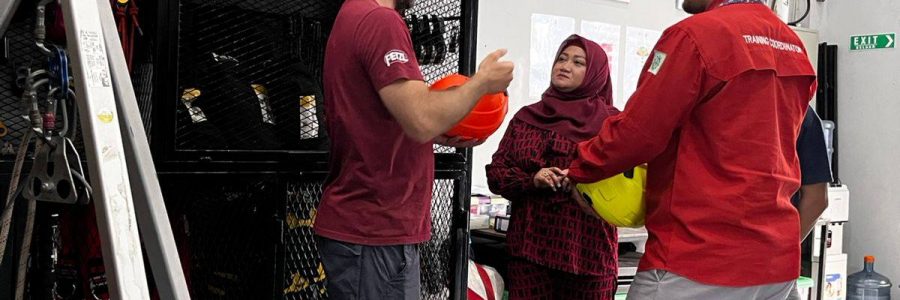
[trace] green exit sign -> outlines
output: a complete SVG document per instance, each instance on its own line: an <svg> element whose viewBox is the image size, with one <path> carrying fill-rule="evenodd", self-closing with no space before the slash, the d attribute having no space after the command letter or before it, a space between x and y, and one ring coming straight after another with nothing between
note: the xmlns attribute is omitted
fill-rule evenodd
<svg viewBox="0 0 900 300"><path fill-rule="evenodd" d="M851 36L850 47L851 50L865 50L874 49L895 48L895 33L887 33L885 34L861 35Z"/></svg>

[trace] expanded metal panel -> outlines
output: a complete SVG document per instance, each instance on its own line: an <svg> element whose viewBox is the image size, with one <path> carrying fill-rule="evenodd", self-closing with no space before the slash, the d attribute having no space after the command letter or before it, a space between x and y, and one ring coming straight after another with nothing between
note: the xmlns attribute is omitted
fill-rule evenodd
<svg viewBox="0 0 900 300"><path fill-rule="evenodd" d="M178 74L177 91L167 95L178 95L167 104L175 107L174 150L326 150L327 144L321 80L325 46L332 23L342 1L234 0L207 1L183 0L178 2ZM463 36L460 19L461 9L460 1L432 0L419 2L406 15L423 73L429 83L459 70L460 54L460 41ZM458 149L435 145L435 153L458 153Z"/></svg>
<svg viewBox="0 0 900 300"><path fill-rule="evenodd" d="M187 274L193 299L270 299L274 281L273 272L277 247L277 224L274 217L279 195L277 181L272 178L261 178L257 176L233 176L207 175L202 178L195 176L165 177L164 193L175 225L176 240L181 241L178 246L182 255L183 265L188 266Z"/></svg>
<svg viewBox="0 0 900 300"><path fill-rule="evenodd" d="M26 129L29 125L27 121L20 116L24 113L21 106L22 90L16 86L17 73L16 69L20 67L45 67L46 58L37 48L34 43L33 32L33 18L16 18L9 26L6 37L1 41L0 48L6 47L5 51L0 51L0 75L0 121L5 129L6 135L0 138L0 151L0 159L14 159L15 153L9 153L9 150L16 150ZM0 135L3 135L3 128L0 128Z"/></svg>
<svg viewBox="0 0 900 300"><path fill-rule="evenodd" d="M450 297L452 257L451 245L453 240L450 234L453 229L458 228L460 224L453 224L453 216L451 208L454 202L457 180L440 179L434 181L432 208L432 238L426 243L419 245L420 254L422 265L422 299L446 299Z"/></svg>
<svg viewBox="0 0 900 300"><path fill-rule="evenodd" d="M284 253L283 264L285 268L282 290L286 299L327 299L325 284L327 276L321 268L321 262L316 249L312 223L316 216L315 210L322 195L322 181L306 181L287 184L287 200L283 228ZM454 224L451 210L458 181L449 179L438 179L434 181L432 207L432 239L425 243L419 245L421 264L422 299L448 299L450 294L452 255L451 229L457 228L460 224Z"/></svg>
<svg viewBox="0 0 900 300"><path fill-rule="evenodd" d="M447 0L418 0L416 5L405 13L407 22L413 41L417 59L420 63L426 82L430 84L450 74L459 72L460 52L459 47L462 35L460 16L461 16L461 1ZM442 146L436 144L434 148L436 153L456 153L458 149Z"/></svg>
<svg viewBox="0 0 900 300"><path fill-rule="evenodd" d="M132 80L136 96L138 106L148 139L152 136L150 134L152 127L152 118L151 114L153 107L153 100L152 96L153 88L153 72L155 68L151 62L147 62L136 65L133 71Z"/></svg>
<svg viewBox="0 0 900 300"><path fill-rule="evenodd" d="M284 254L283 263L284 268L283 289L284 299L327 299L326 278L316 246L312 224L316 216L316 208L322 196L323 181L308 181L288 184L283 227Z"/></svg>
<svg viewBox="0 0 900 300"><path fill-rule="evenodd" d="M186 1L205 4L215 7L233 6L242 10L267 14L280 15L295 15L323 19L334 18L339 7L343 1L335 0L232 0L190 1Z"/></svg>
<svg viewBox="0 0 900 300"><path fill-rule="evenodd" d="M180 99L173 99L177 113L174 147L178 150L313 150L323 147L325 133L321 86L321 74L328 29L339 6L339 1L244 1L180 1L178 92Z"/></svg>
<svg viewBox="0 0 900 300"><path fill-rule="evenodd" d="M23 89L28 72L32 72L49 69L48 56L42 53L35 44L34 31L34 9L37 5L32 1L24 0L20 5L18 13L10 24L5 36L0 38L0 160L13 160L25 130L30 126L29 121L22 116L28 114L28 106L23 106ZM61 108L64 104L67 109L69 126L67 136L71 137L73 133L80 130L80 122L76 122L77 114L74 101L57 100L56 125L58 130L63 128L64 119ZM63 33L60 29L50 26L47 30L47 38L44 43L47 47L52 49L56 45L64 46ZM46 96L49 89L47 84L42 84L36 90L39 108L42 113L46 111ZM52 25L58 6L48 5L46 15L47 23ZM77 133L73 141L80 154L84 156L82 139ZM37 82L50 77L46 75L38 75L33 79Z"/></svg>

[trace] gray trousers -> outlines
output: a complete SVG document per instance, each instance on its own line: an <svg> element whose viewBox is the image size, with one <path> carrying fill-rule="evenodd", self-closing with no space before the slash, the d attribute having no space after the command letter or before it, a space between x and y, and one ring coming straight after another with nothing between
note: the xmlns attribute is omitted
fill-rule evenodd
<svg viewBox="0 0 900 300"><path fill-rule="evenodd" d="M673 273L660 270L652 270L637 273L627 295L627 300L748 300L783 300L787 299L796 283L796 281L781 283L738 288L730 287L707 285L695 282Z"/></svg>
<svg viewBox="0 0 900 300"><path fill-rule="evenodd" d="M325 269L329 299L341 300L396 299L403 299L412 300L420 298L420 260L417 245L375 246L359 245L337 241L317 236L317 246Z"/></svg>
<svg viewBox="0 0 900 300"><path fill-rule="evenodd" d="M797 284L794 284L794 285L788 297L787 296L787 300L807 300L801 298Z"/></svg>

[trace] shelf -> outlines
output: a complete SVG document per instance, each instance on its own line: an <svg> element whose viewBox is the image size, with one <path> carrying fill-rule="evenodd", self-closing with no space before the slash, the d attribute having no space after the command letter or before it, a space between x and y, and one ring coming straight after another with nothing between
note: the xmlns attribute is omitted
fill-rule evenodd
<svg viewBox="0 0 900 300"><path fill-rule="evenodd" d="M644 241L648 238L648 233L644 227L639 228L618 228L618 239L619 243L631 242L640 241Z"/></svg>

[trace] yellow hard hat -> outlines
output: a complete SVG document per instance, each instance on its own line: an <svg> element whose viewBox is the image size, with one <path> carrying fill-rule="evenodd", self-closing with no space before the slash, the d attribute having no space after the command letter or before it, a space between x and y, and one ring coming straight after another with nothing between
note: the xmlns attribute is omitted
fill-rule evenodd
<svg viewBox="0 0 900 300"><path fill-rule="evenodd" d="M581 194L584 199L597 213L601 217L609 223L619 227L640 227L644 225L645 215L645 204L644 195L647 169L645 165L641 165L621 174L591 184L577 184L576 188Z"/></svg>

